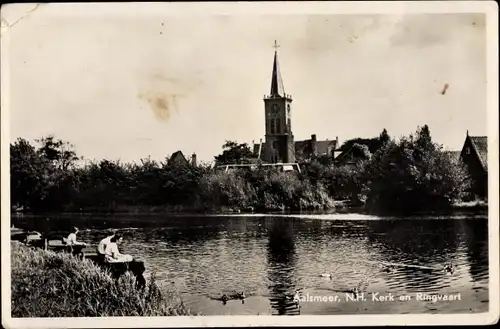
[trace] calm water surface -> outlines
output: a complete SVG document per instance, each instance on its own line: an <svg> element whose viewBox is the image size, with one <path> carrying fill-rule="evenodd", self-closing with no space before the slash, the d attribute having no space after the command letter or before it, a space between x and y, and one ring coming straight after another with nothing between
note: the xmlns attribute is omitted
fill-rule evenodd
<svg viewBox="0 0 500 329"><path fill-rule="evenodd" d="M176 288L190 309L205 315L244 314L287 314L418 313L472 313L488 311L488 239L486 215L449 216L445 218L380 218L352 214L332 215L217 216L183 217L128 216L116 217L91 216L43 219L13 218L14 225L63 230L76 225L82 230L79 240L96 243L105 236L107 228L120 228L126 238L120 250L145 260L147 279L152 271L164 289ZM340 302L303 302L298 309L291 301L297 290L303 296L339 296ZM460 294L461 301L416 301L416 293L439 294ZM347 302L342 291L358 286L365 292L366 301ZM248 296L244 303L238 300L229 301L225 306L215 298L234 291L243 292ZM392 302L371 301L374 293L382 295L391 293L397 298ZM440 269L448 262L455 264L455 273L448 275ZM386 271L379 265L386 262L400 264L391 271ZM398 301L400 295L411 295L411 301ZM332 278L322 277L325 273L333 273Z"/></svg>

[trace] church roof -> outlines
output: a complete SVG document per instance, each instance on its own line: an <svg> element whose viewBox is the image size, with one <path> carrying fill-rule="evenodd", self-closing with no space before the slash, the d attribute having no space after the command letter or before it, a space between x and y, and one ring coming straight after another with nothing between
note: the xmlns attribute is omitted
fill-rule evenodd
<svg viewBox="0 0 500 329"><path fill-rule="evenodd" d="M271 85L270 96L273 97L279 96L281 97L285 97L285 92L283 83L279 67L277 52L278 51L275 51L274 58L272 76L271 81Z"/></svg>
<svg viewBox="0 0 500 329"><path fill-rule="evenodd" d="M486 136L469 136L473 146L477 153L483 167L487 170L488 166L488 162L487 151L488 151L487 138Z"/></svg>

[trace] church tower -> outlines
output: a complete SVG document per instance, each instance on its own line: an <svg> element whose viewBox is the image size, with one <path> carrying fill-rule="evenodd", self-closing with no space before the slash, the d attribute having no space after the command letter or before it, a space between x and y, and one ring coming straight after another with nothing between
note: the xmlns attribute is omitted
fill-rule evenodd
<svg viewBox="0 0 500 329"><path fill-rule="evenodd" d="M278 46L275 41L275 49L273 67L271 81L271 87L270 94L264 97L265 109L265 122L266 126L264 154L264 161L268 163L295 163L295 154L294 139L291 126L291 112L292 100L291 95L286 94L285 91L279 68L277 50Z"/></svg>

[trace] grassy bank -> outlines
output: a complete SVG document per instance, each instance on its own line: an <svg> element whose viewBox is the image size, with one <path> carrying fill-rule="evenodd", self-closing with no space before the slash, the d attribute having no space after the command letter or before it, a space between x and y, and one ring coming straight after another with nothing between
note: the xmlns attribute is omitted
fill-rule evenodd
<svg viewBox="0 0 500 329"><path fill-rule="evenodd" d="M124 275L117 281L113 280L108 273L88 260L80 260L68 254L56 253L30 248L16 242L11 242L11 265L12 317L84 317L107 316L154 316L189 315L189 311L184 306L175 292L166 292L160 291L152 276L143 292L134 288L135 280L132 275Z"/></svg>

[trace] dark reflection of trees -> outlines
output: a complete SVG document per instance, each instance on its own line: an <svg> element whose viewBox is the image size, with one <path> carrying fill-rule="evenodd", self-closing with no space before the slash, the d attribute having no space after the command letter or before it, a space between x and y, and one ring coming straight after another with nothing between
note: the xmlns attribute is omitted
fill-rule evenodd
<svg viewBox="0 0 500 329"><path fill-rule="evenodd" d="M45 236L51 237L51 235L58 234L62 236L58 237L67 236L70 232L73 226L77 226L66 219L62 218L59 216L34 216L26 215L24 216L13 216L11 220L13 225L18 228L30 231L36 231L43 234Z"/></svg>
<svg viewBox="0 0 500 329"><path fill-rule="evenodd" d="M104 230L111 229L115 230L124 236L126 242L137 237L143 242L167 241L175 245L202 244L206 241L216 238L225 228L230 219L226 218L211 218L179 216L149 216L115 215L83 214L81 215L61 216L59 215L13 218L12 223L17 227L29 230L34 230L47 235L51 239L66 237L74 225L80 229L79 239L88 242L95 242L105 237L108 232L97 234L86 230ZM232 226L232 231L239 231L247 229L242 225Z"/></svg>
<svg viewBox="0 0 500 329"><path fill-rule="evenodd" d="M452 261L457 248L458 231L456 220L427 220L405 219L398 219L389 221L374 221L367 223L371 229L368 233L369 243L377 245L380 251L381 261L419 265L424 264L426 266L440 268ZM411 267L397 267L397 272L402 274L407 279L398 282L402 281L410 289L435 286L445 274L439 270L428 270Z"/></svg>
<svg viewBox="0 0 500 329"><path fill-rule="evenodd" d="M294 271L296 263L295 239L293 229L292 219L284 219L276 218L269 221L267 254L268 262L268 272L270 299L272 308L276 310L279 315L289 315L298 314L298 309L293 301L293 297L296 290Z"/></svg>
<svg viewBox="0 0 500 329"><path fill-rule="evenodd" d="M489 268L488 241L488 220L469 220L463 221L463 225L465 236L465 241L467 248L467 258L469 265L469 273L474 282L484 281L488 279Z"/></svg>

